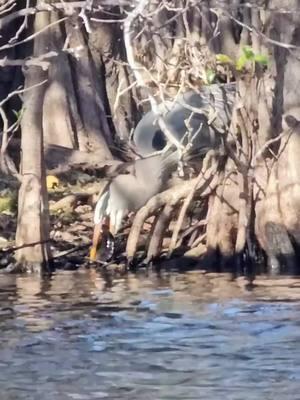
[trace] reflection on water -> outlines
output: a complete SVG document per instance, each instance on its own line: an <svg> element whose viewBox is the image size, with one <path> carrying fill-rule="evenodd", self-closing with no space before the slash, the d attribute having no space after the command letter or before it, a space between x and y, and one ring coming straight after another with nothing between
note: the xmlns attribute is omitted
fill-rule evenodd
<svg viewBox="0 0 300 400"><path fill-rule="evenodd" d="M233 281L226 275L205 274L198 272L162 274L142 273L118 279L103 279L96 271L59 272L49 280L41 280L34 277L0 276L0 376L1 400L14 399L46 400L125 399L151 399L259 400L298 400L300 391L300 280L286 279L272 281L261 279L253 289L249 290L244 280Z"/></svg>

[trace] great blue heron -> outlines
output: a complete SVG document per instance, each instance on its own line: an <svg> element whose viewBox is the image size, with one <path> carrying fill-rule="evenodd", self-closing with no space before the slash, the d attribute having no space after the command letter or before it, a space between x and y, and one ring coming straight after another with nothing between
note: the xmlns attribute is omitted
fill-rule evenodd
<svg viewBox="0 0 300 400"><path fill-rule="evenodd" d="M127 173L116 176L98 200L94 212L94 226L93 242L90 254L90 259L95 260L100 239L103 221L107 221L104 225L107 231L107 224L114 235L120 229L124 215L131 211L137 211L152 197L163 190L170 175L176 169L179 159L179 151L174 147L167 148L168 142L158 123L157 118L153 111L149 111L139 122L133 134L133 142L137 151L143 158L135 160L131 165L131 169ZM159 105L159 109L167 126L174 137L185 145L189 145L189 150L204 155L209 149L218 147L221 143L220 131L229 124L235 93L235 84L229 84L225 85L214 85L203 87L200 92L189 91L179 96L173 101L168 100Z"/></svg>

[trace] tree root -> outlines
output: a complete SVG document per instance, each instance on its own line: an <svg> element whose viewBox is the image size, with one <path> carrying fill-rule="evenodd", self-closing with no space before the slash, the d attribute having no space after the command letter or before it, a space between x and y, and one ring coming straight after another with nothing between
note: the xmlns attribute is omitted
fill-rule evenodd
<svg viewBox="0 0 300 400"><path fill-rule="evenodd" d="M218 181L218 174L216 174L219 163L215 162L208 168L206 168L210 160L211 162L212 153L207 156L207 162L204 164L205 168L205 172L196 178L182 183L163 192L158 194L149 200L146 205L139 210L134 219L127 242L126 252L129 260L131 260L135 255L141 230L147 217L148 217L162 207L169 206L164 212L173 210L176 204L183 199L188 198L181 213L179 222L176 226L177 231L174 235L175 245L176 245L178 237L186 211L196 191L199 191L200 197L206 197L215 189ZM151 249L147 257L148 261L150 255L152 258L152 252L156 253L155 247L158 248L161 240L162 231L165 230L166 216L162 216L162 220L157 219L158 227L154 231L157 236L151 244ZM174 246L172 243L172 249Z"/></svg>
<svg viewBox="0 0 300 400"><path fill-rule="evenodd" d="M207 225L207 220L205 219L206 220L201 220L189 227L182 233L178 240L176 244L176 247L179 247L182 243L184 239L191 235L188 243L188 247L192 247L193 244L195 240L196 239L194 235L198 236L198 232L200 228Z"/></svg>
<svg viewBox="0 0 300 400"><path fill-rule="evenodd" d="M194 238L191 237L191 239L195 239L190 241L192 242L189 243L189 247L192 249L200 245L200 243L201 243L205 240L207 236L206 232L201 235Z"/></svg>
<svg viewBox="0 0 300 400"><path fill-rule="evenodd" d="M154 227L148 248L146 263L147 263L156 258L160 254L164 237L164 234L170 222L175 206L173 205L166 204L163 209L158 215L154 223Z"/></svg>
<svg viewBox="0 0 300 400"><path fill-rule="evenodd" d="M187 211L192 201L196 191L200 184L202 186L201 191L202 196L204 196L204 193L207 188L206 183L209 186L213 176L216 172L218 167L218 163L216 161L209 169L209 164L212 163L214 156L215 152L211 149L206 155L204 159L202 168L198 176L195 181L191 186L189 194L186 197L181 208L177 222L173 232L172 237L169 248L169 256L171 256L176 247L177 242L179 234L181 228Z"/></svg>
<svg viewBox="0 0 300 400"><path fill-rule="evenodd" d="M158 194L149 200L146 205L139 210L136 215L133 222L127 242L126 251L128 259L133 258L136 252L139 236L143 226L145 220L158 209L168 204L175 207L176 203L186 196L189 192L190 185L194 180L190 181L169 189L163 192Z"/></svg>
<svg viewBox="0 0 300 400"><path fill-rule="evenodd" d="M197 258L204 255L206 253L207 249L207 248L204 244L200 243L195 247L190 249L184 253L184 256L187 257L193 257Z"/></svg>

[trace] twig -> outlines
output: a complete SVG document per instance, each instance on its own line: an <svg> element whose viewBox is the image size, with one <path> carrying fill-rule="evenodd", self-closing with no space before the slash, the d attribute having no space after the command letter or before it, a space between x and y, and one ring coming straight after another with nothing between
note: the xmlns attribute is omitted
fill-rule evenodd
<svg viewBox="0 0 300 400"><path fill-rule="evenodd" d="M10 98L11 98L16 95L23 94L26 92L31 90L46 83L47 83L48 80L46 79L42 81L29 87L20 89L17 89L9 93L5 99L3 99L0 103L0 107L4 107L3 106L6 102L10 100Z"/></svg>
<svg viewBox="0 0 300 400"><path fill-rule="evenodd" d="M38 57L34 57L26 59L16 59L12 60L7 58L0 59L0 67L17 66L38 66L42 68L45 72L50 66L50 62L49 61L45 61L43 60L56 57L59 55L58 52L52 51Z"/></svg>
<svg viewBox="0 0 300 400"><path fill-rule="evenodd" d="M59 252L59 253L52 257L53 260L56 259L64 257L77 251L85 249L89 247L91 245L89 244L82 244L84 245L77 246L74 248L67 250Z"/></svg>
<svg viewBox="0 0 300 400"><path fill-rule="evenodd" d="M268 147L280 140L286 135L286 132L283 132L276 137L271 139L264 143L264 144L257 152L254 156L253 156L251 164L252 168L254 168L256 164L257 159L264 153L264 151L268 149Z"/></svg>
<svg viewBox="0 0 300 400"><path fill-rule="evenodd" d="M217 13L221 12L240 26L246 29L250 32L255 34L259 36L265 41L269 43L279 47L284 48L290 51L293 50L300 49L300 45L289 44L285 43L272 39L257 29L253 26L249 26L249 25L239 20L232 15L223 8L222 7L222 12L219 8L218 10L212 8L209 10L215 14L219 14Z"/></svg>
<svg viewBox="0 0 300 400"><path fill-rule="evenodd" d="M19 89L13 91L7 95L7 97L0 102L0 114L2 121L3 125L2 140L0 152L1 160L1 167L5 172L10 173L14 176L21 182L21 176L18 172L13 162L7 154L7 148L10 140L7 135L14 130L18 126L20 122L20 118L14 123L9 127L8 124L8 120L6 114L4 110L4 106L7 102L11 98L16 95L19 95L28 91L47 82L46 80L27 88Z"/></svg>
<svg viewBox="0 0 300 400"><path fill-rule="evenodd" d="M172 142L181 154L184 147L171 131L162 117L162 114L155 99L151 93L142 76L141 71L145 71L145 68L141 66L136 62L132 43L132 34L133 28L132 26L135 19L141 14L148 4L150 0L140 0L138 4L134 10L127 15L129 16L125 19L124 26L124 41L127 55L127 59L130 66L135 76L138 86L143 87L146 92L150 102L152 110L157 117L157 121L161 129L171 144Z"/></svg>
<svg viewBox="0 0 300 400"><path fill-rule="evenodd" d="M80 9L86 5L86 0L80 1L69 2L65 4L61 1L57 2L54 2L50 4L45 3L34 7L29 7L16 11L5 16L0 19L0 29L2 29L14 20L18 18L27 16L34 15L39 12L47 11L49 12L57 10L64 11L69 15L75 14L76 9ZM102 0L98 3L101 3L101 6L111 6L130 5L130 1L122 0Z"/></svg>
<svg viewBox="0 0 300 400"><path fill-rule="evenodd" d="M2 51L6 49L15 47L28 42L32 40L42 33L49 29L50 28L63 22L67 20L68 18L69 17L64 17L62 18L49 24L45 27L34 33L24 39L20 41L9 44L4 45L0 47L0 51ZM0 21L0 30L1 28L1 19Z"/></svg>
<svg viewBox="0 0 300 400"><path fill-rule="evenodd" d="M21 24L14 37L12 37L9 41L9 43L12 43L16 41L24 30L27 28L28 19L28 15L25 15L24 18L23 23ZM28 9L30 4L30 0L26 0L25 10L26 9Z"/></svg>
<svg viewBox="0 0 300 400"><path fill-rule="evenodd" d="M12 253L18 250L29 247L33 247L40 244L44 244L46 243L53 242L53 239L46 239L48 240L34 242L21 245L21 246L12 247L4 249L1 249L1 252L6 254Z"/></svg>

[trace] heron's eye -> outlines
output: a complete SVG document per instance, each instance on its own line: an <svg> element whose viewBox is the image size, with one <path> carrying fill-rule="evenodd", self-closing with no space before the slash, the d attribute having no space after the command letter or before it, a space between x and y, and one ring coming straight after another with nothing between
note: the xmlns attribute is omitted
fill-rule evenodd
<svg viewBox="0 0 300 400"><path fill-rule="evenodd" d="M160 130L158 130L154 133L152 141L152 145L153 149L157 151L161 150L165 147L167 143L166 138L162 131Z"/></svg>

